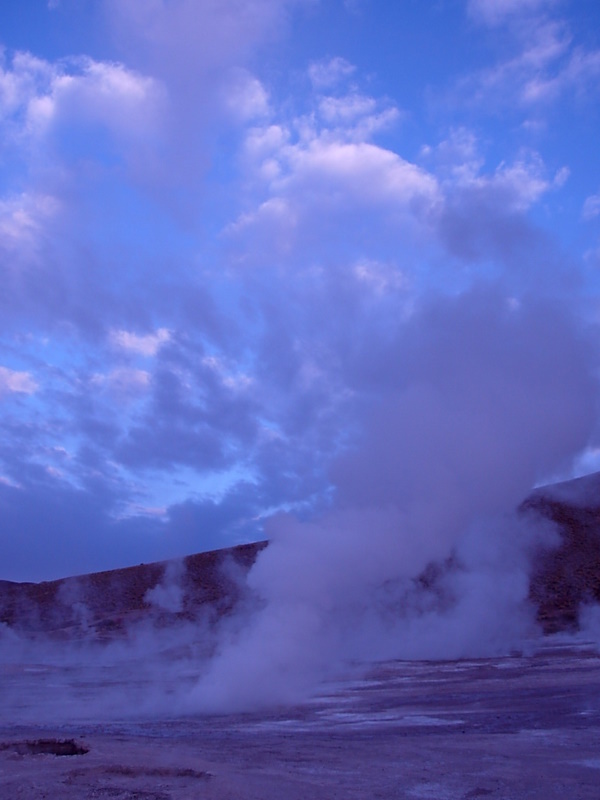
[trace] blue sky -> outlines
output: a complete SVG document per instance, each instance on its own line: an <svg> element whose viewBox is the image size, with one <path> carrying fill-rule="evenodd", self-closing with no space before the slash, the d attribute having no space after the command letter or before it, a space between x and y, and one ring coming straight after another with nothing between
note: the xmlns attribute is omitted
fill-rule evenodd
<svg viewBox="0 0 600 800"><path fill-rule="evenodd" d="M595 0L402 0L219 0L23 0L0 8L0 268L3 274L0 307L0 579L36 580L170 557L263 537L276 511L313 518L333 508L406 508L410 498L456 497L469 482L493 509L518 502L536 482L595 468L597 444L597 335L600 256L600 10ZM490 496L485 483L503 488Z"/></svg>

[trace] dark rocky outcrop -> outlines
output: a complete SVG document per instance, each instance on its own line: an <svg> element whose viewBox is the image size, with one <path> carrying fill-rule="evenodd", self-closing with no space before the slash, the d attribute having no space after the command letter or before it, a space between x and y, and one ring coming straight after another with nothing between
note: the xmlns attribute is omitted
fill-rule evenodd
<svg viewBox="0 0 600 800"><path fill-rule="evenodd" d="M555 524L559 535L557 544L538 553L531 576L530 597L537 607L538 618L547 633L577 628L579 609L583 603L600 602L600 473L580 479L537 490L522 504L521 509L528 513L534 513Z"/></svg>

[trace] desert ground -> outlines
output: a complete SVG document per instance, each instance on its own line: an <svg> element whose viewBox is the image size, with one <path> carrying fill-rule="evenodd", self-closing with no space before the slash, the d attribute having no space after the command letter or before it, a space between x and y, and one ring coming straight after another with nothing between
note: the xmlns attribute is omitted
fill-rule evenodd
<svg viewBox="0 0 600 800"><path fill-rule="evenodd" d="M187 800L193 798L268 800L276 798L430 798L434 800L463 800L487 797L493 800L597 799L600 795L600 655L591 645L556 635L531 645L531 653L498 658L441 662L389 662L356 669L343 678L322 687L314 697L300 705L261 712L221 715L129 715L100 721L96 718L37 723L27 720L28 712L44 706L44 699L68 685L79 704L88 699L91 709L103 683L119 684L126 692L133 673L88 667L66 676L55 669L29 663L3 665L0 737L0 797L27 800L42 798L113 798L117 800Z"/></svg>

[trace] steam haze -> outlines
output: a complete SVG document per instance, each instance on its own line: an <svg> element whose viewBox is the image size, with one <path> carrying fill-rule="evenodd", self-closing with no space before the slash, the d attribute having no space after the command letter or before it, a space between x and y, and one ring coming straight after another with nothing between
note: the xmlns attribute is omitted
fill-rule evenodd
<svg viewBox="0 0 600 800"><path fill-rule="evenodd" d="M511 303L500 290L487 287L452 299L434 300L402 325L400 340L389 345L390 372L380 376L377 392L361 411L361 440L333 464L336 490L333 508L307 523L287 514L270 519L266 529L271 543L250 573L249 582L265 605L211 664L209 674L195 692L201 707L241 709L265 702L293 700L345 661L384 658L453 658L507 653L536 633L533 608L528 602L530 561L541 544L552 545L554 532L538 519L517 517L516 508L537 480L565 469L588 440L594 423L596 388L590 370L590 349L573 317L549 300ZM442 576L434 587L421 585L417 580L431 563L442 567Z"/></svg>

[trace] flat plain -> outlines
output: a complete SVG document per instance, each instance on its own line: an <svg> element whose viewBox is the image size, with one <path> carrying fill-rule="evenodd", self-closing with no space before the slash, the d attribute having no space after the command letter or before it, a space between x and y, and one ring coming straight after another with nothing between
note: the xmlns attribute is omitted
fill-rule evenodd
<svg viewBox="0 0 600 800"><path fill-rule="evenodd" d="M533 643L528 654L459 661L395 661L360 667L321 687L315 696L298 705L240 714L206 715L132 712L96 714L105 691L119 689L125 697L143 689L133 667L86 664L78 668L29 663L3 664L0 705L0 797L27 800L35 798L141 800L185 800L195 798L260 800L314 798L430 798L434 800L466 800L470 798L550 800L596 800L600 795L600 656L592 646L562 635Z"/></svg>

